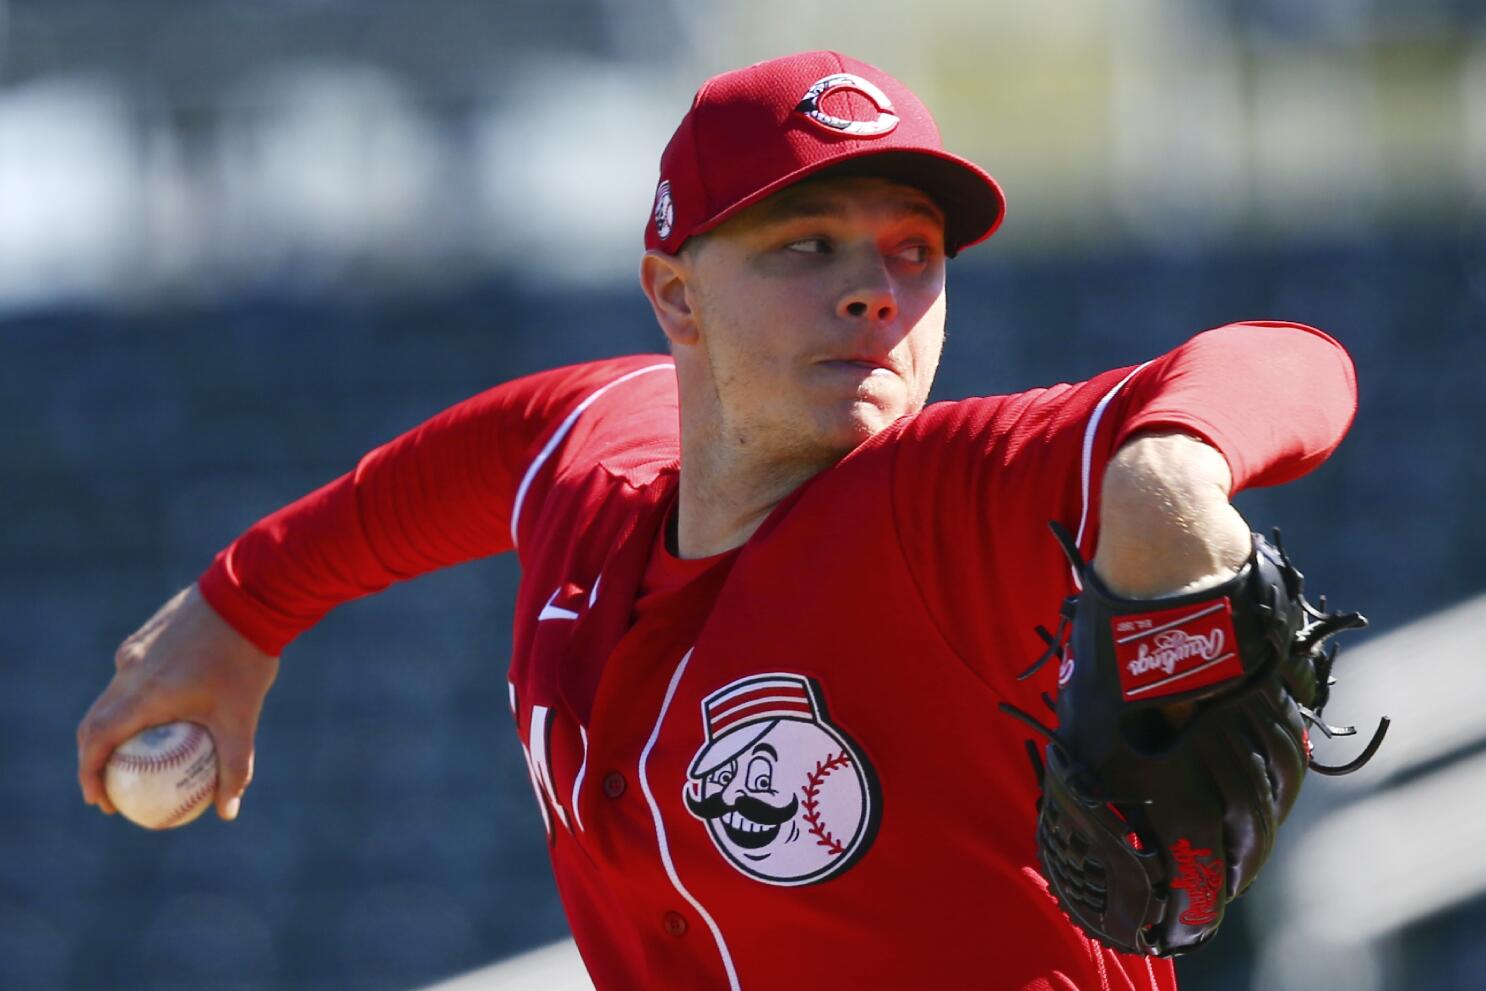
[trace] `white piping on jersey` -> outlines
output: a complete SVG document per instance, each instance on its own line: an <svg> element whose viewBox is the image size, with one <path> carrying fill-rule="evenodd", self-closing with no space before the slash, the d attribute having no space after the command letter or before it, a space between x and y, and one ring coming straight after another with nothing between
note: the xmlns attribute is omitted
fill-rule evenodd
<svg viewBox="0 0 1486 991"><path fill-rule="evenodd" d="M529 733L532 761L546 796L550 801L557 817L564 827L571 832L564 809L557 795L551 772L550 757L547 746L549 733L548 718L551 710L548 706L532 706L532 714Z"/></svg>
<svg viewBox="0 0 1486 991"><path fill-rule="evenodd" d="M598 593L601 581L603 576L601 571L594 583L593 587L590 592L588 603L590 609L594 606Z"/></svg>
<svg viewBox="0 0 1486 991"><path fill-rule="evenodd" d="M579 727L583 750L582 760L574 781L572 792L572 810L575 823L580 831L586 831L581 820L581 814L579 810L579 799L581 786L585 776L588 753L588 740L585 728L579 723Z"/></svg>
<svg viewBox="0 0 1486 991"><path fill-rule="evenodd" d="M544 824L545 831L550 837L551 833L551 825L550 816L547 810L547 803L541 787L531 753L526 743L522 742L520 747L528 769L529 776ZM508 680L508 692L513 718L517 716L517 689L515 683Z"/></svg>
<svg viewBox="0 0 1486 991"><path fill-rule="evenodd" d="M559 619L572 620L577 619L579 614L575 611L555 606L554 602L563 589L559 586L553 593L538 615L538 622Z"/></svg>
<svg viewBox="0 0 1486 991"><path fill-rule="evenodd" d="M694 648L684 655L671 679L652 732L641 754L638 767L640 784L651 812L664 868L670 881L679 894L691 905L707 924L718 947L727 976L730 991L739 991L740 987L735 968L721 931L711 916L680 881L671 858L661 814L650 788L646 771L649 756L657 740L666 714L682 675L693 653Z"/></svg>
<svg viewBox="0 0 1486 991"><path fill-rule="evenodd" d="M675 365L668 363L647 366L628 373L605 385L589 395L567 416L530 465L525 473L516 493L511 516L511 532L513 547L519 545L518 524L525 497L537 473L565 438L583 412L610 389L635 377L658 370L673 370Z"/></svg>
<svg viewBox="0 0 1486 991"><path fill-rule="evenodd" d="M1100 422L1107 406L1118 392L1138 373L1152 362L1148 361L1134 369L1104 395L1097 404L1087 425L1082 444L1081 473L1082 508L1075 544L1082 549L1089 512L1093 447ZM1075 589L1081 590L1082 586L1077 571L1070 565Z"/></svg>
<svg viewBox="0 0 1486 991"><path fill-rule="evenodd" d="M551 820L547 807L547 799L542 789L532 757L527 747L523 743L522 750L529 772L529 776L537 803L542 817L546 833L550 836L552 832Z"/></svg>

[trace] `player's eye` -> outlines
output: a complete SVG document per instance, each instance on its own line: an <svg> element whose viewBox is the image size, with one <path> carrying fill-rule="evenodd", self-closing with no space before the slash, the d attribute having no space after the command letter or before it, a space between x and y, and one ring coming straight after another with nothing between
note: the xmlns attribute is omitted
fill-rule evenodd
<svg viewBox="0 0 1486 991"><path fill-rule="evenodd" d="M809 237L790 242L785 248L790 251L807 254L827 254L830 250L830 243L825 237Z"/></svg>
<svg viewBox="0 0 1486 991"><path fill-rule="evenodd" d="M929 245L920 243L907 246L897 253L898 257L913 264L926 264L931 258L931 249Z"/></svg>
<svg viewBox="0 0 1486 991"><path fill-rule="evenodd" d="M755 758L749 763L745 785L748 791L759 791L772 792L772 764L765 758L761 756Z"/></svg>

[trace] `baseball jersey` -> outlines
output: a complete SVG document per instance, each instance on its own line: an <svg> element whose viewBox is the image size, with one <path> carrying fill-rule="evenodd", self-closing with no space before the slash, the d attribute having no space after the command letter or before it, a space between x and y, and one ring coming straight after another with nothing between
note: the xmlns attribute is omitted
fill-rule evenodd
<svg viewBox="0 0 1486 991"><path fill-rule="evenodd" d="M522 564L509 673L510 701L574 939L598 988L818 988L936 986L1024 989L1173 989L1171 962L1115 953L1085 938L1062 914L1035 866L1035 779L1024 725L998 710L1003 700L1032 711L1056 688L1056 671L1016 680L1045 647L1034 627L1051 623L1076 580L1046 526L1059 519L1093 556L1101 469L1123 440L1139 430L1173 428L1199 435L1227 456L1237 488L1289 481L1321 463L1341 440L1355 411L1355 379L1345 351L1322 332L1289 323L1249 323L1210 330L1149 363L1022 394L934 404L891 425L786 497L741 548L698 561L678 561L664 544L680 473L675 373L669 359L645 355L557 369L492 388L366 456L353 472L260 522L220 554L199 581L205 597L242 633L273 654L337 603L435 567L515 548Z"/></svg>

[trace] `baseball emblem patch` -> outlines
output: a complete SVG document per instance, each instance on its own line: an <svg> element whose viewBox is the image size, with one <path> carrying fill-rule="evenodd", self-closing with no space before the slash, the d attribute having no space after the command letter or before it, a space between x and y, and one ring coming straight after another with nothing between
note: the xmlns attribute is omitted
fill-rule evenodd
<svg viewBox="0 0 1486 991"><path fill-rule="evenodd" d="M704 824L718 852L736 869L757 881L790 887L815 883L835 875L859 859L872 842L880 810L875 776L861 753L827 717L816 683L798 674L772 673L742 678L709 695L701 704L704 740L689 769L683 795L689 812Z"/></svg>
<svg viewBox="0 0 1486 991"><path fill-rule="evenodd" d="M671 195L671 188L668 180L662 180L657 187L653 209L653 221L655 225L658 237L663 240L669 237L674 225L674 206Z"/></svg>

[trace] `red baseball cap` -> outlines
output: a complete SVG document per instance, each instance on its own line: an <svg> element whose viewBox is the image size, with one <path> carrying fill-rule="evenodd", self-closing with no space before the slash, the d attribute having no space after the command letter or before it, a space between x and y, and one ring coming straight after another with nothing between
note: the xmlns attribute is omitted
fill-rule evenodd
<svg viewBox="0 0 1486 991"><path fill-rule="evenodd" d="M803 179L827 173L884 176L920 188L946 212L946 248L949 256L990 236L1001 223L1005 206L1001 188L987 172L965 159L944 151L938 129L928 109L905 85L874 66L831 51L812 51L774 59L713 77L702 86L661 157L659 182L645 236L646 248L675 254L689 237L712 229L747 207Z"/></svg>

